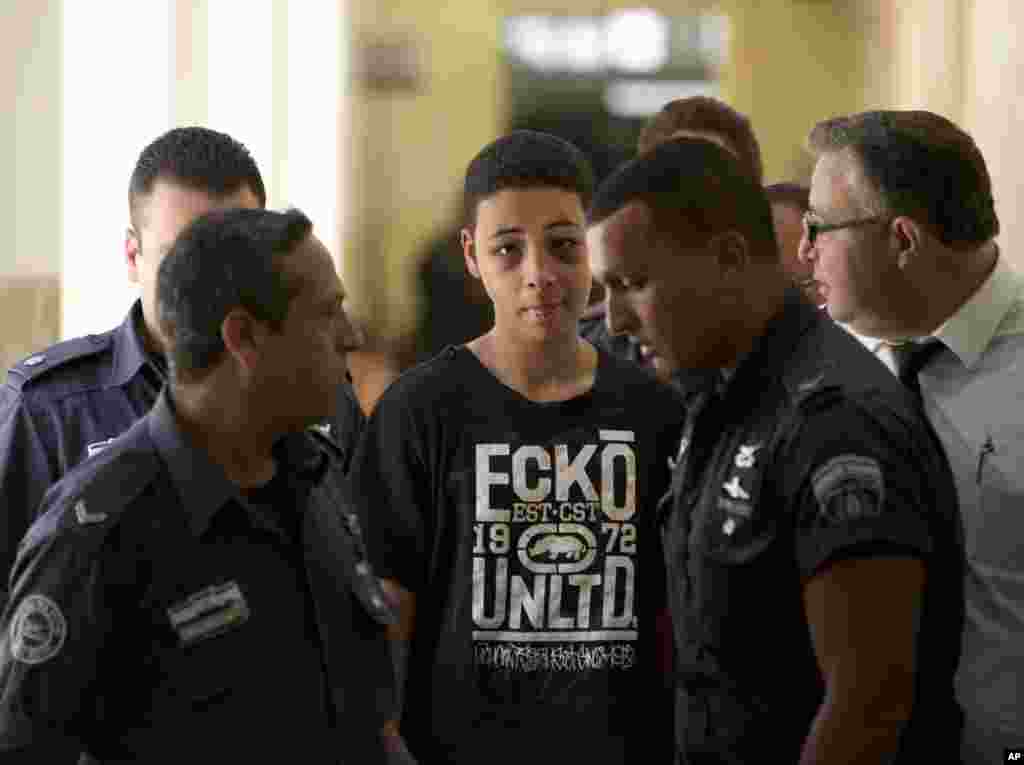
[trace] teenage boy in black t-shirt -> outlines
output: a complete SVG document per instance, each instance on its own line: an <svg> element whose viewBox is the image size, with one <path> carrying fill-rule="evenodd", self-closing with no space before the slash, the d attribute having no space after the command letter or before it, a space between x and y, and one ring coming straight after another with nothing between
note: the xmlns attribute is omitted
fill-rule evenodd
<svg viewBox="0 0 1024 765"><path fill-rule="evenodd" d="M493 329L463 346L450 348L399 378L384 395L371 418L352 473L368 516L372 558L403 608L400 638L409 651L402 728L414 756L422 763L586 763L668 762L671 733L657 664L654 619L664 599L664 571L654 519L656 502L668 486L670 456L679 436L682 413L675 394L634 365L599 351L576 334L591 282L583 227L593 181L586 161L576 147L550 135L518 130L485 147L469 166L465 180L466 224L461 237L467 270L481 281L495 307Z"/></svg>

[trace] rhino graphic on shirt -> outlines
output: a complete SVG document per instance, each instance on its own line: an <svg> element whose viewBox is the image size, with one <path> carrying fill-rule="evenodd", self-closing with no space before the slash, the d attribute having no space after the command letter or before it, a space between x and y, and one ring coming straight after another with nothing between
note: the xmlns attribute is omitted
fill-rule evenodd
<svg viewBox="0 0 1024 765"><path fill-rule="evenodd" d="M563 554L567 560L579 560L586 548L584 542L575 536L552 534L536 541L528 550L530 556L535 557L546 552L549 560L556 560Z"/></svg>

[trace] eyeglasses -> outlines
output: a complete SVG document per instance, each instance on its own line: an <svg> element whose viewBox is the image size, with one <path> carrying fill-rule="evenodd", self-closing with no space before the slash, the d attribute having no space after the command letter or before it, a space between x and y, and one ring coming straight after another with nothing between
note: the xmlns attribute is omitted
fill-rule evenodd
<svg viewBox="0 0 1024 765"><path fill-rule="evenodd" d="M887 223L889 219L882 216L873 216L864 218L854 219L837 223L825 223L813 219L810 213L804 213L802 220L807 233L808 243L813 246L819 234L846 228L857 227L874 223Z"/></svg>

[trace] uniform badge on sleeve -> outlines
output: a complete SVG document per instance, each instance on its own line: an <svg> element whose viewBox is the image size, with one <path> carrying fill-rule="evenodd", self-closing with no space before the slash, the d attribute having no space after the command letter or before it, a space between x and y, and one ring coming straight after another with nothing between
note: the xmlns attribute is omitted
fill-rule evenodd
<svg viewBox="0 0 1024 765"><path fill-rule="evenodd" d="M10 624L10 643L12 656L17 661L25 664L34 665L44 663L58 654L63 646L67 635L67 622L58 605L50 598L41 594L32 594L25 598L18 607Z"/></svg>
<svg viewBox="0 0 1024 765"><path fill-rule="evenodd" d="M811 479L812 488L825 520L834 523L841 523L878 515L884 506L885 497L883 471L878 461L870 457L853 454L844 454L831 459L816 470Z"/></svg>
<svg viewBox="0 0 1024 765"><path fill-rule="evenodd" d="M185 600L172 606L167 609L168 616L183 645L188 646L198 642L221 634L246 622L249 616L249 609L241 589L234 580L225 583L208 587L190 596Z"/></svg>

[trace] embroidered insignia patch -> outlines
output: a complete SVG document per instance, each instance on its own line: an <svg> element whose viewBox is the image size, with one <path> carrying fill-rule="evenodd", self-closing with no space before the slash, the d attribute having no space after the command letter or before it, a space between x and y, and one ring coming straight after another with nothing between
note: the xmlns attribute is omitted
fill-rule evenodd
<svg viewBox="0 0 1024 765"><path fill-rule="evenodd" d="M39 594L32 594L25 598L18 607L10 624L10 638L11 654L15 660L25 664L34 665L48 661L58 654L63 646L67 635L67 625L65 617L55 602L47 596Z"/></svg>
<svg viewBox="0 0 1024 765"><path fill-rule="evenodd" d="M882 469L877 460L865 456L849 454L834 457L816 470L811 479L812 488L826 521L841 522L878 514L884 505L884 483Z"/></svg>
<svg viewBox="0 0 1024 765"><path fill-rule="evenodd" d="M205 639L219 635L232 628L239 626L247 621L250 613L248 606L236 581L231 581L218 585L208 587L192 595L187 599L168 608L167 613L183 645L190 645Z"/></svg>
<svg viewBox="0 0 1024 765"><path fill-rule="evenodd" d="M100 523L108 519L108 514L104 512L95 513L89 512L84 501L80 499L74 504L74 510L76 518L80 524L86 525Z"/></svg>
<svg viewBox="0 0 1024 765"><path fill-rule="evenodd" d="M740 484L740 480L738 475L734 475L731 480L723 485L723 488L732 499L746 500L750 500L750 495Z"/></svg>
<svg viewBox="0 0 1024 765"><path fill-rule="evenodd" d="M749 445L741 445L735 459L735 465L737 468L748 469L753 467L756 462L756 454L762 447L762 443Z"/></svg>

